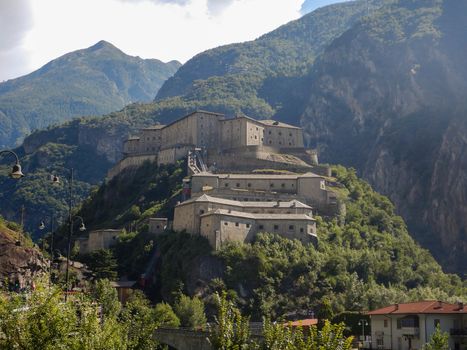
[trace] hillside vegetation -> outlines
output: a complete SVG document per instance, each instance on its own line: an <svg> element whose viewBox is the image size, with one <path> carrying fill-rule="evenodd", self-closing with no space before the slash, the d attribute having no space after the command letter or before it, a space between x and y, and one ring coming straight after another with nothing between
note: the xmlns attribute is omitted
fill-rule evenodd
<svg viewBox="0 0 467 350"><path fill-rule="evenodd" d="M354 170L336 166L333 171L336 180L343 184L339 194L348 207L345 217L327 219L318 217L318 248L268 233L259 234L253 244L231 244L214 253L204 238L186 233L170 233L157 237L148 235L144 225L137 225L137 231L123 236L113 251L120 274L136 276L140 274L154 248L158 248L161 255L158 271L158 289L150 295L173 303L173 296L181 291L209 298L212 292L227 289L243 309L258 320L264 314L275 319L287 313L302 313L313 309L321 317L330 317L342 311L359 311L382 306L391 303L420 299L458 300L467 297L467 285L458 276L445 274L427 250L422 249L410 236L403 220L394 214L394 207L387 198L374 192L368 184L356 177ZM127 227L131 222L142 223L147 216L172 216L183 172L178 166L158 167L149 163L137 171L123 173L96 192L83 206L81 213L90 226L107 221L99 209L105 202L116 219L111 227ZM141 173L151 173L150 180L141 180Z"/></svg>
<svg viewBox="0 0 467 350"><path fill-rule="evenodd" d="M0 83L0 148L12 146L33 130L45 128L49 125L65 121L77 116L105 114L119 109L132 102L150 101L166 79L173 75L181 64L175 61L164 63L155 59L145 60L127 55L109 43L102 41L89 48L72 52L50 62L38 70L25 76Z"/></svg>

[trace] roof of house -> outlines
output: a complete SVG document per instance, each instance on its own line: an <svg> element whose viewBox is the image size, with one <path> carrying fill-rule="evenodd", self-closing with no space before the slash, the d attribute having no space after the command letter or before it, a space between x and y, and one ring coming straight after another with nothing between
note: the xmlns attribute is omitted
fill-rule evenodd
<svg viewBox="0 0 467 350"><path fill-rule="evenodd" d="M299 320L286 323L285 324L285 325L289 325L293 327L308 327L313 325L317 325L318 321L318 319L302 319L304 320Z"/></svg>
<svg viewBox="0 0 467 350"><path fill-rule="evenodd" d="M231 216L231 217L246 218L256 220L298 220L315 221L313 218L305 214L286 214L254 213L250 213L234 211L223 209L215 209L217 210L210 211L200 216L200 217L204 217L212 215Z"/></svg>
<svg viewBox="0 0 467 350"><path fill-rule="evenodd" d="M157 130L162 129L167 125L158 124L156 125L151 126L141 129L144 130Z"/></svg>
<svg viewBox="0 0 467 350"><path fill-rule="evenodd" d="M259 120L259 122L268 126L274 126L287 128L296 129L300 129L300 127L298 127L288 124L273 120Z"/></svg>
<svg viewBox="0 0 467 350"><path fill-rule="evenodd" d="M179 204L179 206L188 204L196 202L205 202L221 204L235 206L239 207L258 208L297 208L312 209L311 207L297 200L287 201L239 201L228 199L215 197L204 194L198 197L192 198Z"/></svg>
<svg viewBox="0 0 467 350"><path fill-rule="evenodd" d="M395 304L387 306L386 307L374 310L368 312L368 315L376 315L399 314L463 314L467 314L467 306L460 303L453 304L440 301L432 300L428 300L424 301L420 301L416 302Z"/></svg>
<svg viewBox="0 0 467 350"><path fill-rule="evenodd" d="M244 180L253 179L269 179L273 180L282 179L287 179L310 178L322 178L322 176L309 172L302 174L214 174L204 172L206 173L194 174L192 178L201 177L216 177L224 179L246 179Z"/></svg>

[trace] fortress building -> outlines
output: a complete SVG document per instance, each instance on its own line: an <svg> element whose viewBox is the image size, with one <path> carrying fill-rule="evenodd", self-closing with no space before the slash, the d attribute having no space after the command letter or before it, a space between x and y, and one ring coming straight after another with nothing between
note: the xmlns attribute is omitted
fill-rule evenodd
<svg viewBox="0 0 467 350"><path fill-rule="evenodd" d="M331 176L329 167L318 165L317 153L305 148L302 130L297 127L271 120L256 120L243 116L227 118L220 114L201 111L196 111L168 125L158 125L141 130L138 136L131 137L123 144L124 158L108 173L111 178L127 167L137 166L146 161L153 161L160 165L173 163L186 157L189 177L183 181L182 200L175 208L173 230L182 231L206 237L214 248L218 249L225 241L251 242L259 232L271 232L307 243L317 244L316 222L312 214L318 212L322 215L336 215L340 209L336 194L326 188L326 176ZM168 223L155 220L152 231L163 232Z"/></svg>
<svg viewBox="0 0 467 350"><path fill-rule="evenodd" d="M202 195L176 205L173 228L176 231L184 231L205 236L216 250L226 241L251 242L258 232L266 232L279 233L287 238L298 239L304 243L317 243L316 231L316 223L312 216L312 207L295 200L284 202L245 202Z"/></svg>
<svg viewBox="0 0 467 350"><path fill-rule="evenodd" d="M233 118L226 118L221 114L202 111L196 111L168 125L157 125L147 128L141 129L139 135L130 137L123 145L123 158L109 173L107 177L111 178L127 167L140 165L146 160L155 161L159 164L171 164L183 158L196 149L202 150L204 160L208 167L214 165L218 168L225 170L240 166L239 170L248 171L258 167L265 167L277 169L297 169L302 171L327 172L325 168L319 167L316 152L304 148L303 134L300 128L276 121L270 120L255 120L245 116L240 116ZM238 159L242 160L239 165Z"/></svg>

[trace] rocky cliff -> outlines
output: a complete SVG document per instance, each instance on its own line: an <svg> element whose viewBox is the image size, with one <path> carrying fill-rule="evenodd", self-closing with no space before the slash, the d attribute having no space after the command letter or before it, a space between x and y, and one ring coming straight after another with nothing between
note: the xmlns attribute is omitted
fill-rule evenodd
<svg viewBox="0 0 467 350"><path fill-rule="evenodd" d="M48 269L48 262L40 252L36 248L32 247L32 243L19 233L7 227L8 224L0 218L0 286L4 283L9 283L11 287L16 285L20 288L29 287L34 279L45 273Z"/></svg>
<svg viewBox="0 0 467 350"><path fill-rule="evenodd" d="M308 142L321 150L321 159L353 166L381 192L388 195L395 203L399 213L403 215L416 239L432 251L448 270L466 273L467 239L466 235L467 213L467 127L467 105L465 98L467 91L467 69L464 61L467 56L467 3L453 0L433 1L401 0L351 29L333 43L312 70L309 79L310 91L301 122L306 129Z"/></svg>

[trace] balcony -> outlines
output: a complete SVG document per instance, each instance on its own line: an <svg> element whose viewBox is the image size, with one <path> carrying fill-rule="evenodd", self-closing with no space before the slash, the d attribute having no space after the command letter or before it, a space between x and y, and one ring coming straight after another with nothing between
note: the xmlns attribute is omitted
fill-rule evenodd
<svg viewBox="0 0 467 350"><path fill-rule="evenodd" d="M403 335L410 336L414 336L418 337L419 335L419 327L401 327L401 331Z"/></svg>
<svg viewBox="0 0 467 350"><path fill-rule="evenodd" d="M463 337L467 337L467 328L453 328L451 329L450 330L450 335L452 336Z"/></svg>

